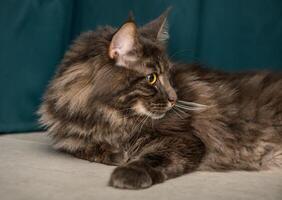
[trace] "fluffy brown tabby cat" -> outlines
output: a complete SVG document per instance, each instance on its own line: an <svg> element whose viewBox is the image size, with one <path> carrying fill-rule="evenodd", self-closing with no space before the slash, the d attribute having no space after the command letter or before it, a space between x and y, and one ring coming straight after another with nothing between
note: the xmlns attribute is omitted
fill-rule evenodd
<svg viewBox="0 0 282 200"><path fill-rule="evenodd" d="M107 26L82 34L75 42L65 56L54 78L49 86L39 111L41 123L46 126L56 148L86 160L118 166L112 173L109 183L113 187L135 189L146 188L174 177L197 170L263 170L282 166L282 75L265 72L232 74L205 69L198 65L178 64L170 61L165 49L165 43L168 38L166 12L145 26L138 28L133 20L127 21L118 29Z"/></svg>

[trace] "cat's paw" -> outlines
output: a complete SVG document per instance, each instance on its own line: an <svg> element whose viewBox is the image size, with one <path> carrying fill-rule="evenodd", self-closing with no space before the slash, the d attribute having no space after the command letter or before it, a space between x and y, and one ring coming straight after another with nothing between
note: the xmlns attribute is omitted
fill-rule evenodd
<svg viewBox="0 0 282 200"><path fill-rule="evenodd" d="M117 188L128 189L142 189L150 187L153 183L152 179L149 174L145 169L132 167L124 166L120 166L122 167L117 167L113 172L110 179L109 184L109 185Z"/></svg>

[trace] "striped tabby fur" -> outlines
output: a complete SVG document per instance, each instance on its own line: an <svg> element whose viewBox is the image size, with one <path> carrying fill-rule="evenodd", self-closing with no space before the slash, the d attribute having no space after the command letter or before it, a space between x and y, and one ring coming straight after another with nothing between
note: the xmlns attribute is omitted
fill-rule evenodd
<svg viewBox="0 0 282 200"><path fill-rule="evenodd" d="M168 39L166 13L144 26L137 29L135 22L131 19L125 22L118 30L108 26L82 34L74 43L66 53L58 71L49 85L40 108L38 112L40 116L40 123L46 127L55 148L69 153L79 158L111 165L118 165L111 177L109 184L115 187L133 189L146 188L170 178L198 170L263 170L282 166L282 76L278 73L274 74L269 72L245 73L232 74L210 70L197 65L193 65L173 63L167 56L165 48L165 39ZM153 78L152 73L157 74L157 81L153 84L147 83Z"/></svg>

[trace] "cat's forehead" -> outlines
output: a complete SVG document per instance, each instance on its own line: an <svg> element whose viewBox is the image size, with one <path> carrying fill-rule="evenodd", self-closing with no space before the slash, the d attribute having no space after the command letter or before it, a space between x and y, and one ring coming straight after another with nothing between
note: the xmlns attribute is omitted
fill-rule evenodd
<svg viewBox="0 0 282 200"><path fill-rule="evenodd" d="M169 69L169 62L164 59L160 59L160 58L158 59L143 59L133 64L130 68L139 73L145 75L153 73L161 74L166 73Z"/></svg>

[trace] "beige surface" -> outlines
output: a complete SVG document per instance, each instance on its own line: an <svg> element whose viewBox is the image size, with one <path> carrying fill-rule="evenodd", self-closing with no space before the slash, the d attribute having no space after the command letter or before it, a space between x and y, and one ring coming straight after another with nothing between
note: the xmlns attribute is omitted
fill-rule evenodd
<svg viewBox="0 0 282 200"><path fill-rule="evenodd" d="M34 134L24 134L4 135L0 136L0 200L51 200L55 199L62 200L67 199L96 200L110 199L131 200L167 200L187 199L196 200L282 200L282 171L254 172L240 172L218 173L200 172L187 175L166 182L145 190L134 191L114 189L106 185L113 167L92 163L74 158L70 156L54 151L49 145L49 141L43 133L36 133Z"/></svg>

